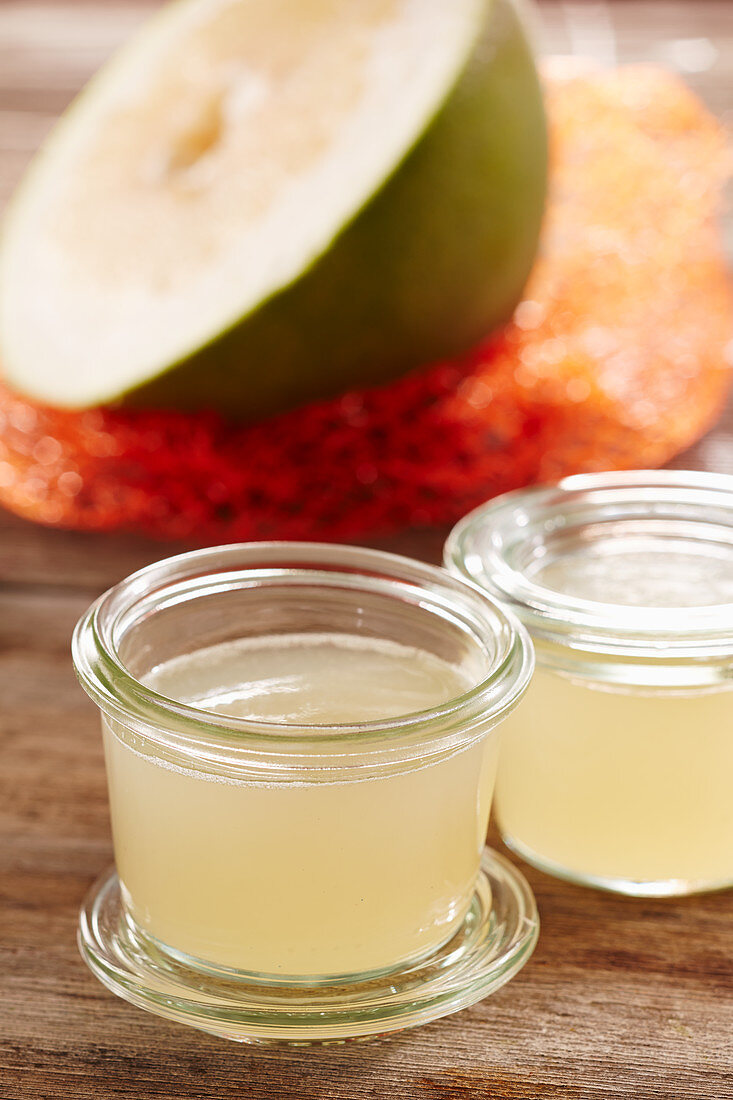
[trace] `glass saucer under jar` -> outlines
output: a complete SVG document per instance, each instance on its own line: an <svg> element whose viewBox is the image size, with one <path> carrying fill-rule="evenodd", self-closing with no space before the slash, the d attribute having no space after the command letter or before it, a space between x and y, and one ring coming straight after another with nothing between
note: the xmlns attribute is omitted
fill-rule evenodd
<svg viewBox="0 0 733 1100"><path fill-rule="evenodd" d="M506 982L529 958L539 933L535 903L525 880L509 862L483 847L498 753L498 726L521 699L533 670L532 644L520 623L476 589L430 565L368 550L312 544L271 543L228 546L185 554L145 568L102 596L79 622L73 644L76 673L102 714L117 870L102 875L82 907L79 937L83 958L111 990L143 1008L236 1040L305 1042L364 1037L419 1024L470 1005ZM258 720L190 702L205 685L244 661L271 661L285 645L316 653L324 638L353 672L353 647L362 645L366 671L373 647L405 656L418 655L462 676L460 693L421 710L357 724ZM165 694L161 675L183 671L187 695Z"/></svg>
<svg viewBox="0 0 733 1100"><path fill-rule="evenodd" d="M635 895L664 896L722 888L733 884L733 477L696 472L638 471L569 477L557 485L511 492L472 512L455 527L446 544L445 562L454 573L470 579L512 608L528 628L535 644L537 668L527 699L505 727L495 801L498 822L507 845L537 868L576 882Z"/></svg>

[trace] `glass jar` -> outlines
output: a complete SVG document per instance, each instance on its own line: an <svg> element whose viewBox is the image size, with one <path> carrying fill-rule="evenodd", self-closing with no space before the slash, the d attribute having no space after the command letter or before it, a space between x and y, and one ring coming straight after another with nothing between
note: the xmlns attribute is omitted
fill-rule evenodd
<svg viewBox="0 0 733 1100"><path fill-rule="evenodd" d="M457 525L446 542L445 561L454 573L469 578L514 609L534 638L538 668L526 701L506 727L496 794L496 814L507 845L536 867L575 882L642 896L683 894L733 885L733 477L671 470L573 476L555 485L508 493L473 512Z"/></svg>
<svg viewBox="0 0 733 1100"><path fill-rule="evenodd" d="M74 637L74 660L81 683L101 709L117 871L97 883L83 909L80 937L84 958L107 985L136 1003L235 1038L318 1039L400 1028L463 1007L506 979L527 959L538 933L534 904L524 881L484 845L497 758L498 724L513 710L529 683L533 661L530 641L520 623L476 590L435 568L375 551L311 544L273 543L230 546L190 553L147 567L101 597L80 621ZM276 646L312 647L325 636L333 647L326 677L342 649L364 645L364 669L356 665L358 692L380 689L369 664L372 644L437 660L461 678L458 695L398 717L357 723L254 719L194 702L205 678L229 685L233 669ZM179 689L166 694L160 670L181 670Z"/></svg>

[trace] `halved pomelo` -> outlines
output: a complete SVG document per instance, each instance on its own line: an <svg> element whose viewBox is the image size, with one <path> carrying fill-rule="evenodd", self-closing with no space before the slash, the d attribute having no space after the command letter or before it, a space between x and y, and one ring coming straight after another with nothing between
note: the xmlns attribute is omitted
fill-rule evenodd
<svg viewBox="0 0 733 1100"><path fill-rule="evenodd" d="M540 92L524 29L507 0L180 0L162 11L88 86L38 156L9 210L0 260L0 354L7 383L37 400L65 408L121 401L184 408L216 407L228 414L252 418L358 385L373 384L468 346L512 313L534 256L545 187L545 132Z"/></svg>

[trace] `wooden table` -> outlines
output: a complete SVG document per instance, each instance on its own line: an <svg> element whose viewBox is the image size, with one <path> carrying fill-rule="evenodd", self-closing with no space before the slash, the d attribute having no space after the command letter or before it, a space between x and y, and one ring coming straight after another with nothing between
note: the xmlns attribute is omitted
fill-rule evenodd
<svg viewBox="0 0 733 1100"><path fill-rule="evenodd" d="M498 994L462 1013L386 1041L305 1050L236 1046L145 1014L112 997L87 973L74 946L78 906L89 884L111 858L104 770L96 712L75 683L69 659L69 634L79 614L103 588L170 549L138 538L92 536L39 529L0 512L0 1100L199 1098L401 1098L408 1100L507 1100L621 1098L725 1100L733 1097L733 897L730 893L670 901L637 901L574 888L526 868L543 917L540 944L528 967ZM5 195L50 122L89 71L152 5L139 2L18 2L0 5L0 189ZM667 53L698 66L705 60L706 25L724 62L689 74L714 107L723 110L727 63L733 54L733 20L724 2L689 4L546 4L551 47L608 50L608 41L591 34L598 19L615 22L625 53L644 52L644 40ZM732 414L678 465L733 469ZM437 561L444 532L410 532L380 545Z"/></svg>

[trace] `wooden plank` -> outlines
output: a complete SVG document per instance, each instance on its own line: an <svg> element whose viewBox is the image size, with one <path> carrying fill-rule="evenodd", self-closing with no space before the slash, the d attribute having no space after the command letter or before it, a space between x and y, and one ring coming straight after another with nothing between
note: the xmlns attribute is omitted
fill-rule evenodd
<svg viewBox="0 0 733 1100"><path fill-rule="evenodd" d="M0 586L59 588L76 588L87 592L91 598L139 568L162 558L193 548L193 544L158 541L138 535L120 533L100 534L44 529L0 509ZM449 529L416 530L360 540L362 545L419 558L439 565L442 558L442 547Z"/></svg>
<svg viewBox="0 0 733 1100"><path fill-rule="evenodd" d="M139 536L119 534L102 535L41 528L0 509L0 585L82 588L89 593L90 598L146 564L184 549L183 545L159 542Z"/></svg>

